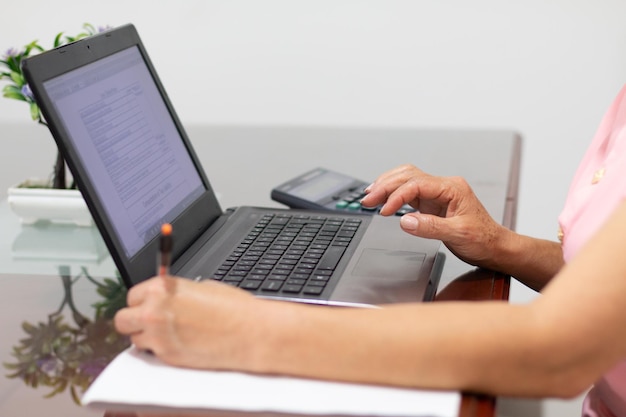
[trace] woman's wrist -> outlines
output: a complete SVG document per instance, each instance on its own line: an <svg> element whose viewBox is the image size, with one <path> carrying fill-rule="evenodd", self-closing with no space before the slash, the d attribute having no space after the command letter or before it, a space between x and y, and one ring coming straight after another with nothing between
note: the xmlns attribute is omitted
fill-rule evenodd
<svg viewBox="0 0 626 417"><path fill-rule="evenodd" d="M492 238L488 245L489 257L484 260L479 266L489 269L508 274L512 274L512 271L516 269L515 266L519 258L520 235L511 230L500 225L496 225L496 232L492 234Z"/></svg>
<svg viewBox="0 0 626 417"><path fill-rule="evenodd" d="M502 231L499 235L497 243L494 247L492 262L486 267L512 276L531 288L540 291L543 287L559 270L563 264L562 252L559 243L535 238L519 234L509 229L502 227Z"/></svg>

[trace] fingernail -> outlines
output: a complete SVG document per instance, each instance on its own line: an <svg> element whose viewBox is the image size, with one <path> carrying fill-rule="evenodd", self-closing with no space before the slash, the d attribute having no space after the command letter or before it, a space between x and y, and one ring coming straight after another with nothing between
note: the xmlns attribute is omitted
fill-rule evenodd
<svg viewBox="0 0 626 417"><path fill-rule="evenodd" d="M364 193L369 193L374 184L373 183L369 185L364 189Z"/></svg>
<svg viewBox="0 0 626 417"><path fill-rule="evenodd" d="M402 216L400 220L402 228L408 230L417 230L418 225L418 221L415 217L407 215L403 216Z"/></svg>

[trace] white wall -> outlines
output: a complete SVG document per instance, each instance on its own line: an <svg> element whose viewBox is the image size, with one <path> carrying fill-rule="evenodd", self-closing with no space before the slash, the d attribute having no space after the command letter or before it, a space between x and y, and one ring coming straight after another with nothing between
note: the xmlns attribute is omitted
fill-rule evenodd
<svg viewBox="0 0 626 417"><path fill-rule="evenodd" d="M0 37L0 50L38 39L49 47L56 32L78 33L83 22L116 25L133 22L138 28L184 123L354 125L516 128L526 137L518 230L522 232L554 238L557 218L571 174L606 108L626 78L626 29L622 17L626 15L626 3L621 0L527 0L523 1L479 0L372 1L362 0L230 0L191 0L175 2L152 0L68 0L56 1L32 0L26 9L23 2L9 2L4 6ZM22 103L0 99L0 122L26 120L28 111Z"/></svg>
<svg viewBox="0 0 626 417"><path fill-rule="evenodd" d="M524 134L525 141L518 223L519 232L554 239L557 228L556 219L564 199L569 180L604 111L626 79L626 3L622 0L530 0L518 1L494 0L377 0L184 0L173 2L154 0L33 0L27 4L15 0L4 5L0 37L0 50L38 39L49 46L58 31L77 32L83 22L113 26L131 22L136 25L184 124L288 124L361 126L513 128ZM0 122L26 120L27 108L21 103L0 99ZM520 302L532 296L516 285L512 297ZM374 158L376 149L362 157Z"/></svg>

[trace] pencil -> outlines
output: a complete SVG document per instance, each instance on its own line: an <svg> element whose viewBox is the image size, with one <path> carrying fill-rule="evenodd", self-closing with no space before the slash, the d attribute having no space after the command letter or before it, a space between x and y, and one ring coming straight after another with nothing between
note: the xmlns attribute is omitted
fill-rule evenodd
<svg viewBox="0 0 626 417"><path fill-rule="evenodd" d="M168 276L171 262L171 255L173 244L172 231L172 227L170 223L166 223L162 225L161 230L159 252L158 273L159 276Z"/></svg>

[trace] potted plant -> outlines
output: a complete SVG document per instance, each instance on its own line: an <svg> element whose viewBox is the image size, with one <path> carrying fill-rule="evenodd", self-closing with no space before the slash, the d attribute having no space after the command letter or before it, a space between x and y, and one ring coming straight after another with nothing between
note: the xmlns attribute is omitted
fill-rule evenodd
<svg viewBox="0 0 626 417"><path fill-rule="evenodd" d="M30 179L9 189L8 194L9 204L14 212L20 217L23 223L33 223L38 220L45 219L53 221L70 222L80 225L92 225L92 220L80 193L76 188L73 182L66 179L66 165L61 153L57 152L56 158L51 178L43 181ZM7 82L2 91L4 97L24 102L28 105L31 119L37 123L47 127L38 105L22 73L21 64L22 60L32 55L47 50L37 41L33 41L20 50L13 48L9 49L0 60L0 81ZM80 33L75 36L66 35L62 32L58 33L54 39L53 48L84 38L109 28L97 28L87 22Z"/></svg>

